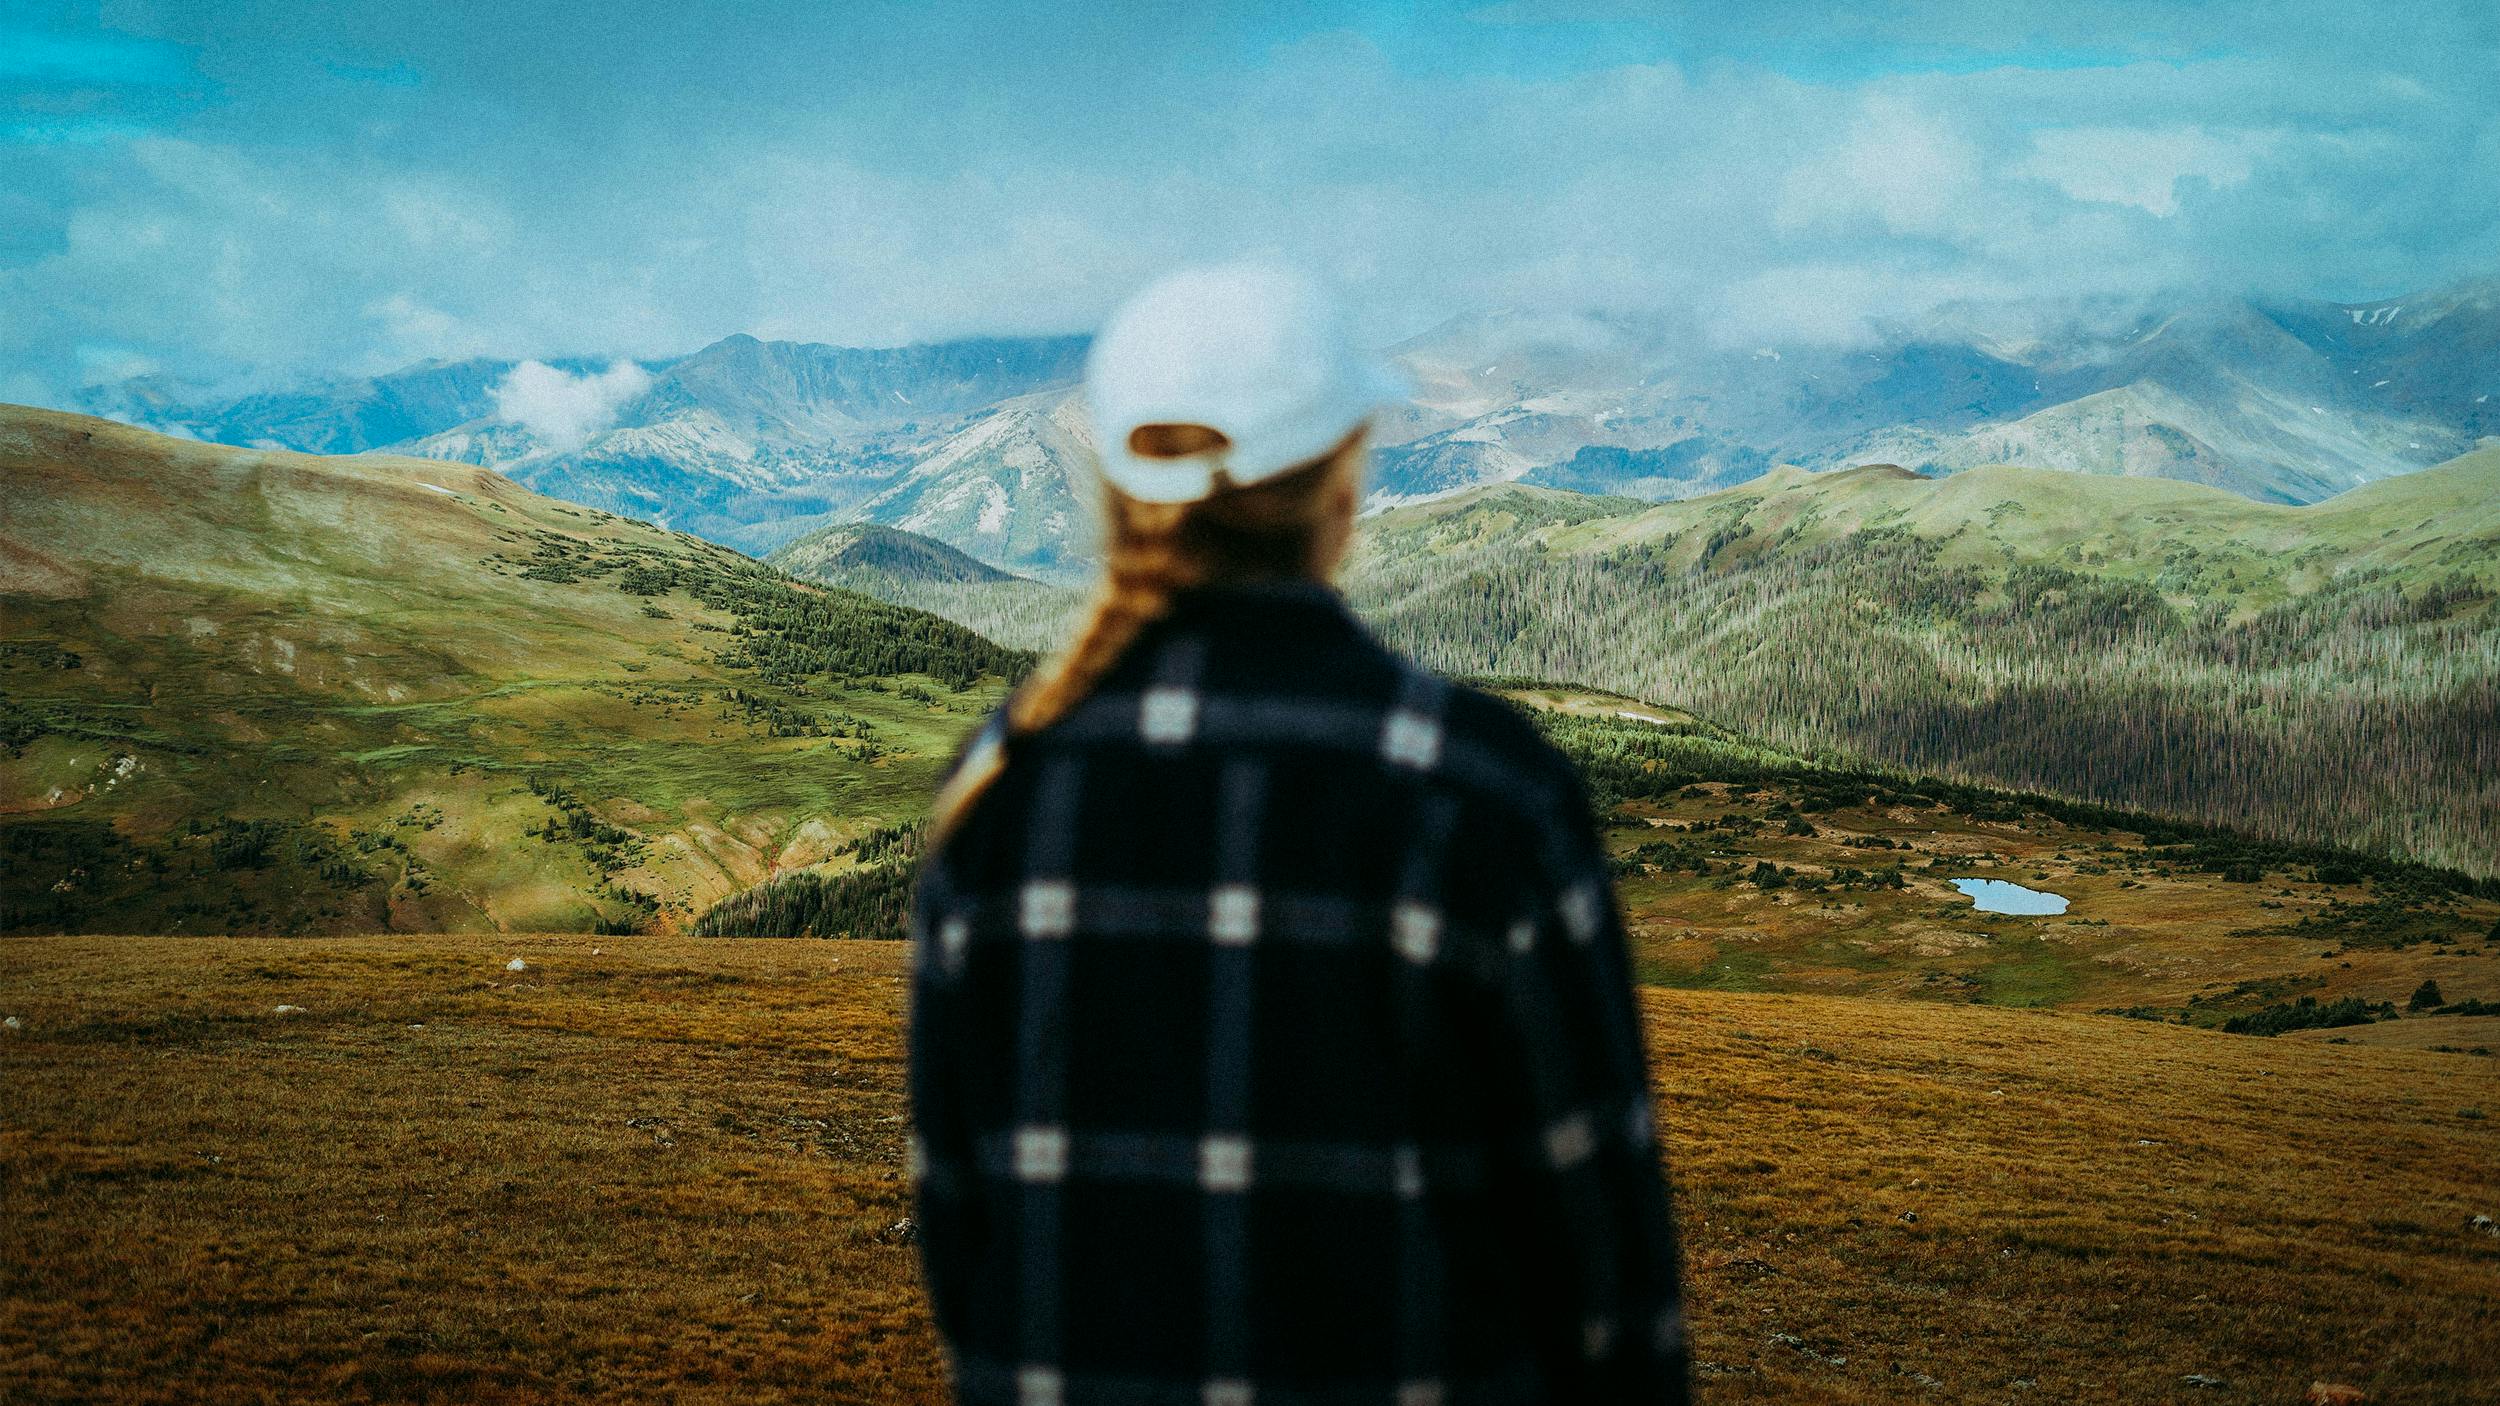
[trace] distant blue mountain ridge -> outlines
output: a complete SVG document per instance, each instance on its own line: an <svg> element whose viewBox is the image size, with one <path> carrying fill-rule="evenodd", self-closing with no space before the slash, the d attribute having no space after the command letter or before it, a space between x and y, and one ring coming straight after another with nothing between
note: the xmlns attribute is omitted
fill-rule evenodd
<svg viewBox="0 0 2500 1406"><path fill-rule="evenodd" d="M1788 463L1819 470L1882 461L1933 475L1994 462L2203 482L2264 501L2306 502L2455 457L2500 432L2500 281L2365 304L2206 298L2116 306L2042 304L1940 312L1857 345L1724 346L1665 320L1624 314L1473 313L1388 349L1419 388L1413 404L1375 428L1374 507L1510 481L1664 501L1717 490ZM825 524L857 520L916 531L1010 570L1050 577L1083 571L1088 429L1072 397L1088 341L1080 336L987 338L886 348L848 348L734 335L678 358L639 361L633 392L569 435L514 414L499 393L519 362L470 358L238 397L201 396L158 377L96 387L75 408L214 441L335 454L382 449L489 465L538 491L673 526L759 554ZM612 362L578 356L545 363L570 376L596 376Z"/></svg>

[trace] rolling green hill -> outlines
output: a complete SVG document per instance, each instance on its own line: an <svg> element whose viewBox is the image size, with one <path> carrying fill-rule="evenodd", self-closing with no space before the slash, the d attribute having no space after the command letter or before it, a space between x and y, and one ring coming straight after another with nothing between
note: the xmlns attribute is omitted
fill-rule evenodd
<svg viewBox="0 0 2500 1406"><path fill-rule="evenodd" d="M781 870L844 857L858 836L918 814L946 756L1028 658L936 617L813 585L698 539L536 496L494 473L463 465L382 457L327 458L199 445L82 417L0 406L0 466L8 502L0 543L0 916L9 930L270 931L684 927L709 902Z"/></svg>
<svg viewBox="0 0 2500 1406"><path fill-rule="evenodd" d="M1349 595L1388 640L1443 670L1572 680L1674 704L1783 745L2445 863L2489 875L2500 862L2500 448L2304 507L2261 504L2197 485L1990 466L1934 481L1881 465L1819 476L1787 469L1719 494L1630 511L1569 493L1507 486L1373 517L1348 580Z"/></svg>
<svg viewBox="0 0 2500 1406"><path fill-rule="evenodd" d="M1079 589L1004 572L943 542L913 532L867 523L844 523L821 528L771 553L766 560L799 579L856 591L961 623L989 639L1034 652L1048 649L1058 644L1083 596Z"/></svg>
<svg viewBox="0 0 2500 1406"><path fill-rule="evenodd" d="M909 582L952 583L999 583L1021 579L936 539L874 523L840 523L817 529L767 554L766 561L802 578L836 584L851 575Z"/></svg>

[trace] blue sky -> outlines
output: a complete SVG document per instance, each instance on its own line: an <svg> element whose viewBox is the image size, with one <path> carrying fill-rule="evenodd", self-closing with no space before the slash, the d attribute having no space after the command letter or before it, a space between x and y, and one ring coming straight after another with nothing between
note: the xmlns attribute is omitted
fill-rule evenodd
<svg viewBox="0 0 2500 1406"><path fill-rule="evenodd" d="M1603 3L1032 5L757 3L433 4L10 0L0 11L0 398L63 404L85 383L152 371L232 386L388 368L427 356L668 355L732 332L861 344L1089 327L1126 288L1175 261L1283 254L1336 277L1383 341L1486 306L1656 312L1729 341L1835 340L1940 303L2200 289L2363 300L2500 271L2500 8L2485 0L2220 6L2099 0L1677 6Z"/></svg>

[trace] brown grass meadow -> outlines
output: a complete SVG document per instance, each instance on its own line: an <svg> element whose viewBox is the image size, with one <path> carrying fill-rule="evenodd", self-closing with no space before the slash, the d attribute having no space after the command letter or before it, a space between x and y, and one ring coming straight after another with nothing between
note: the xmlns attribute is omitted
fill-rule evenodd
<svg viewBox="0 0 2500 1406"><path fill-rule="evenodd" d="M891 944L565 937L381 939L15 939L0 946L0 1104L0 1401L938 1401L943 1373L903 1232L902 948ZM1653 991L1645 994L1670 1164L1686 1229L1691 1308L1705 1399L1718 1402L2298 1402L2313 1380L2348 1382L2387 1404L2500 1401L2500 1240L2467 1224L2499 1209L2500 1060L2418 1050L2238 1036L2076 1013L1807 995Z"/></svg>

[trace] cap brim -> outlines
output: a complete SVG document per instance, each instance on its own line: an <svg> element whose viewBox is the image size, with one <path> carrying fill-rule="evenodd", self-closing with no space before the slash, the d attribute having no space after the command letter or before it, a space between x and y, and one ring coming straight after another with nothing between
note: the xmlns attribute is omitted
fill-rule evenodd
<svg viewBox="0 0 2500 1406"><path fill-rule="evenodd" d="M1209 496L1212 491L1212 464L1204 458L1176 459L1151 459L1131 454L1121 447L1099 447L1097 451L1098 468L1105 479L1129 497L1143 502L1169 504L1193 502Z"/></svg>
<svg viewBox="0 0 2500 1406"><path fill-rule="evenodd" d="M1382 413L1411 404L1415 390L1413 381L1391 364L1366 358L1356 365L1342 390L1335 415L1324 415L1338 425L1323 437L1316 437L1306 452L1299 444L1273 462L1246 464L1237 456L1231 466L1244 484L1260 482L1323 454L1351 431L1378 418ZM1140 456L1129 452L1124 443L1097 444L1097 460L1103 476L1122 492L1145 503L1186 503L1203 499L1213 493L1213 472L1218 462L1205 458L1171 459Z"/></svg>

